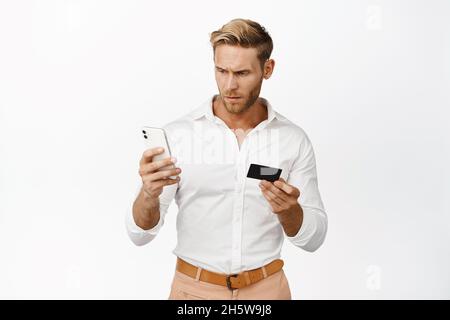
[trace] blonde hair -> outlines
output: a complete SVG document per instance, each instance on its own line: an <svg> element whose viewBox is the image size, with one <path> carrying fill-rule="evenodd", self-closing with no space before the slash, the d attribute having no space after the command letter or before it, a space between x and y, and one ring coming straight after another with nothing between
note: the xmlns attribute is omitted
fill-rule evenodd
<svg viewBox="0 0 450 320"><path fill-rule="evenodd" d="M214 53L217 46L224 44L229 45L240 46L244 48L256 48L258 53L258 58L260 61L262 68L266 60L269 59L273 49L273 44L272 39L269 34L265 29L265 28L258 23L251 20L237 18L239 19L234 19L224 25L218 30L211 33L210 38L210 42L213 48Z"/></svg>

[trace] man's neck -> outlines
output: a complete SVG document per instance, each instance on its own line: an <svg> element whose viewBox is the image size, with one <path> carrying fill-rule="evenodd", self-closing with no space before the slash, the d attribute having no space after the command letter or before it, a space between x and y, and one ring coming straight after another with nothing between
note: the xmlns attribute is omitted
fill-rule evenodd
<svg viewBox="0 0 450 320"><path fill-rule="evenodd" d="M261 122L268 119L268 112L267 107L261 98L258 98L253 105L243 112L238 114L234 114L227 111L220 96L216 95L213 100L213 111L214 115L223 120L230 129L240 129L246 131L255 127Z"/></svg>

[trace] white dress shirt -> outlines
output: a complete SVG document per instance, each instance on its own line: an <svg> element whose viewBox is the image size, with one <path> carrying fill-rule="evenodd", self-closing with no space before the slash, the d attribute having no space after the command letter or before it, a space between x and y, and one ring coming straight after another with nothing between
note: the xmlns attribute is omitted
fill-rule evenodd
<svg viewBox="0 0 450 320"><path fill-rule="evenodd" d="M167 134L172 155L177 158L176 166L181 167L180 182L174 185L166 186L160 196L160 220L154 228L146 231L136 225L130 208L126 215L126 224L129 237L137 245L144 245L153 240L163 225L168 208L174 198L178 207L177 226L177 245L172 253L192 264L214 272L232 274L261 267L279 257L285 237L296 246L307 251L313 251L319 248L323 242L327 231L327 216L319 193L314 152L310 141L304 130L275 111L267 100L263 99L267 107L268 118L249 131L240 147L234 132L219 118L214 115L212 107L214 95L195 110L164 126ZM303 222L297 234L291 237L286 235L278 218L263 195L258 185L260 180L247 178L247 172L251 162L282 169L281 177L300 190L299 203L303 210Z"/></svg>

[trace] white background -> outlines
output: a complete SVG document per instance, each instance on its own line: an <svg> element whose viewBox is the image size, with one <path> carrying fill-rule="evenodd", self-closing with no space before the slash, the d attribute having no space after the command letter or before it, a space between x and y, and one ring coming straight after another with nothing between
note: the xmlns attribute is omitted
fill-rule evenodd
<svg viewBox="0 0 450 320"><path fill-rule="evenodd" d="M143 148L138 129L143 124L160 126L190 111L218 90L214 79L209 33L236 17L251 18L266 27L274 39L276 67L272 78L264 83L261 95L270 100L275 109L302 127L310 136L316 152L320 191L329 217L329 232L325 243L317 252L307 253L286 241L282 254L294 299L339 299L450 298L450 110L450 1L260 1L0 1L0 298L107 298L167 299L174 270L175 222L177 208L174 202L170 208L164 228L153 242L143 247L135 247L127 237L124 225L124 214L131 206L139 179L138 162Z"/></svg>

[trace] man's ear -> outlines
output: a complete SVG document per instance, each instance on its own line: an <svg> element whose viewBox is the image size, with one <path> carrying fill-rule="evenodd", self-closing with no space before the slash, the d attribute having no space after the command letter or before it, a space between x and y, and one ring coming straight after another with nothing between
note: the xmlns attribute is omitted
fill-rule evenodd
<svg viewBox="0 0 450 320"><path fill-rule="evenodd" d="M270 78L273 72L275 64L275 62L273 59L269 59L264 63L264 67L263 74L265 80L266 78L266 80Z"/></svg>

